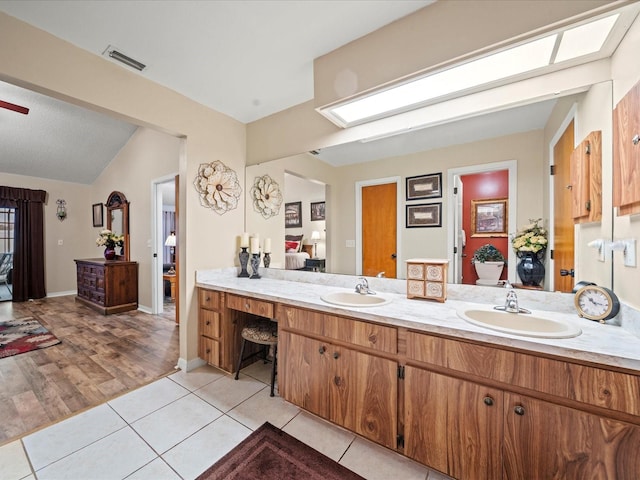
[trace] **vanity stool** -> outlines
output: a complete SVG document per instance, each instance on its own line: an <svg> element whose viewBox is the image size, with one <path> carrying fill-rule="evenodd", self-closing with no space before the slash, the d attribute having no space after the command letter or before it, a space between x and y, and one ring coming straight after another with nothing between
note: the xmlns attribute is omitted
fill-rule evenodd
<svg viewBox="0 0 640 480"><path fill-rule="evenodd" d="M278 340L277 331L277 322L265 318L253 321L248 325L243 328L241 333L242 339L242 343L235 376L235 380L238 380L240 370L243 360L245 346L247 341L262 345L264 346L265 361L267 357L270 347L273 347L273 354L271 378L271 387L270 396L274 397L274 385L276 373L277 361L277 344ZM246 359L254 355L253 354Z"/></svg>

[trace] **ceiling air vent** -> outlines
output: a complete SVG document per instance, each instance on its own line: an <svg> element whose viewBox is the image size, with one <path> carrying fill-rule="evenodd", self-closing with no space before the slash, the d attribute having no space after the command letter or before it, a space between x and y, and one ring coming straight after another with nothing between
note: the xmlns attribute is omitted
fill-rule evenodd
<svg viewBox="0 0 640 480"><path fill-rule="evenodd" d="M146 65L126 55L120 51L115 47L110 45L103 53L103 55L107 56L130 67L140 71L144 70L146 67Z"/></svg>

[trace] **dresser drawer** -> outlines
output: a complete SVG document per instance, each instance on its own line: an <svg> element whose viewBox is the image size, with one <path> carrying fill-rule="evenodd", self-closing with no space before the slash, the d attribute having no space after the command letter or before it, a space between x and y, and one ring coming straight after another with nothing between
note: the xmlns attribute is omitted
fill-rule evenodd
<svg viewBox="0 0 640 480"><path fill-rule="evenodd" d="M221 305L221 293L216 291L209 290L201 288L199 291L199 303L200 307L212 309L219 309Z"/></svg>
<svg viewBox="0 0 640 480"><path fill-rule="evenodd" d="M209 337L217 338L221 336L220 319L220 313L212 310L201 309L199 312L200 321L199 323L200 329L199 333L204 336Z"/></svg>
<svg viewBox="0 0 640 480"><path fill-rule="evenodd" d="M240 311L272 319L274 316L274 305L269 302L231 294L227 294L227 307L231 309Z"/></svg>
<svg viewBox="0 0 640 480"><path fill-rule="evenodd" d="M220 350L221 350L219 341L202 336L199 336L199 357L206 361L209 364L215 366L220 366Z"/></svg>

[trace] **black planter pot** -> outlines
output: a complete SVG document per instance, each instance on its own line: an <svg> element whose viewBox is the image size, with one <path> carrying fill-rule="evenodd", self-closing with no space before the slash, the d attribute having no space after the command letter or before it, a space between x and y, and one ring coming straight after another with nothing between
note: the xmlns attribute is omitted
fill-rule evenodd
<svg viewBox="0 0 640 480"><path fill-rule="evenodd" d="M544 280L545 274L545 269L544 264L540 261L540 256L544 256L544 251L536 253L532 252L519 252L518 255L520 261L517 266L517 272L524 286L540 286L540 283Z"/></svg>

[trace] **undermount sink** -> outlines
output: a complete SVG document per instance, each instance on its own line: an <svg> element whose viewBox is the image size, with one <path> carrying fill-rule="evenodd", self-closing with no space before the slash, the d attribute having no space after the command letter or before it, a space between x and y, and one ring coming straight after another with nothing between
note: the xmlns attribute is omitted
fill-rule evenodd
<svg viewBox="0 0 640 480"><path fill-rule="evenodd" d="M582 333L581 329L567 323L560 321L529 314L517 313L512 313L490 309L479 309L461 310L457 312L462 319L472 324L494 330L515 335L543 338L569 338L578 336Z"/></svg>
<svg viewBox="0 0 640 480"><path fill-rule="evenodd" d="M361 294L354 292L348 292L341 291L329 293L320 297L322 301L335 305L351 307L369 307L385 305L390 303L391 299L375 294L376 295L368 294Z"/></svg>

